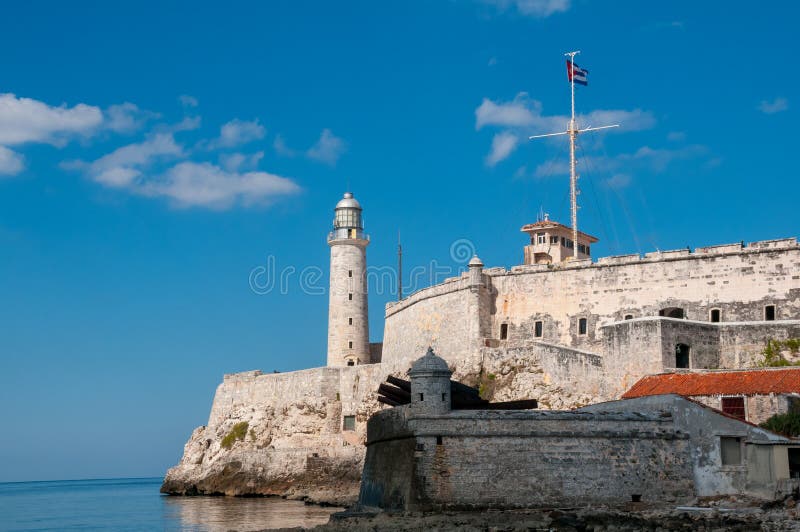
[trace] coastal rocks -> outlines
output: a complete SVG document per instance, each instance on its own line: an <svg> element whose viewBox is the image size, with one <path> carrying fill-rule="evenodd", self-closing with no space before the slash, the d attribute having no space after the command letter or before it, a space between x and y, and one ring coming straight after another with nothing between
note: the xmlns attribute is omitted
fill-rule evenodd
<svg viewBox="0 0 800 532"><path fill-rule="evenodd" d="M365 451L366 421L383 407L377 400L376 390L391 369L381 364L350 367L325 367L287 373L265 374L255 371L226 375L215 396L208 425L195 429L185 446L181 461L168 471L161 489L162 493L185 495L281 496L337 505L349 505L357 500ZM590 394L591 379L583 379L571 390L554 383L564 381L553 375L560 369L543 363L542 349L501 350L488 350L479 357L453 357L454 379L480 388L483 397L493 400L538 399L542 409L570 409L596 401L599 396ZM395 370L396 376L407 378L404 373Z"/></svg>

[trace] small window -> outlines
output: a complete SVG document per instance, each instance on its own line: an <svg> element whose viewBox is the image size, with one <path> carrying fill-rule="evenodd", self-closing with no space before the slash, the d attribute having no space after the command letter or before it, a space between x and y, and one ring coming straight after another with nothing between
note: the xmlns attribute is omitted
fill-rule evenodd
<svg viewBox="0 0 800 532"><path fill-rule="evenodd" d="M425 449L424 443L416 443L415 450L418 451L424 451Z"/></svg>
<svg viewBox="0 0 800 532"><path fill-rule="evenodd" d="M544 233L540 233L538 234L537 235L537 244L545 244L546 242L546 236Z"/></svg>
<svg viewBox="0 0 800 532"><path fill-rule="evenodd" d="M503 340L507 339L508 335L508 324L503 323L500 327L500 339Z"/></svg>
<svg viewBox="0 0 800 532"><path fill-rule="evenodd" d="M543 335L543 322L541 321L536 321L534 325L534 336L537 338L541 338Z"/></svg>
<svg viewBox="0 0 800 532"><path fill-rule="evenodd" d="M630 314L628 314L624 316L624 320L629 320L633 319L633 316Z"/></svg>
<svg viewBox="0 0 800 532"><path fill-rule="evenodd" d="M775 305L768 305L764 307L764 317L765 321L774 321L775 319Z"/></svg>
<svg viewBox="0 0 800 532"><path fill-rule="evenodd" d="M800 479L800 448L787 448L788 456L790 478Z"/></svg>
<svg viewBox="0 0 800 532"><path fill-rule="evenodd" d="M727 414L742 420L746 420L744 397L722 397L721 402L721 408L723 412Z"/></svg>
<svg viewBox="0 0 800 532"><path fill-rule="evenodd" d="M447 395L446 393L442 393L441 396L442 397L442 401L446 401Z"/></svg>
<svg viewBox="0 0 800 532"><path fill-rule="evenodd" d="M721 462L723 466L728 465L742 465L741 438L737 437L721 437L720 440Z"/></svg>
<svg viewBox="0 0 800 532"><path fill-rule="evenodd" d="M684 368L688 369L690 366L689 362L690 360L690 346L680 343L675 345L675 368Z"/></svg>
<svg viewBox="0 0 800 532"><path fill-rule="evenodd" d="M716 323L716 322L720 322L721 314L721 313L720 309L712 309L710 312L710 321Z"/></svg>
<svg viewBox="0 0 800 532"><path fill-rule="evenodd" d="M586 335L587 333L587 319L585 318L580 318L578 322L578 334L581 335Z"/></svg>
<svg viewBox="0 0 800 532"><path fill-rule="evenodd" d="M348 277L353 277L353 272L352 270L348 270Z"/></svg>
<svg viewBox="0 0 800 532"><path fill-rule="evenodd" d="M420 402L424 401L424 395L423 393L419 393L418 395L419 399Z"/></svg>
<svg viewBox="0 0 800 532"><path fill-rule="evenodd" d="M344 416L343 421L343 430L346 431L354 431L355 429L355 416L351 415L349 416Z"/></svg>
<svg viewBox="0 0 800 532"><path fill-rule="evenodd" d="M561 245L566 247L566 241L565 237L561 237Z"/></svg>
<svg viewBox="0 0 800 532"><path fill-rule="evenodd" d="M354 360L351 359L347 361L347 366L354 366L355 364Z"/></svg>
<svg viewBox="0 0 800 532"><path fill-rule="evenodd" d="M558 245L559 243L559 237L557 236L551 236L550 239L550 243L553 245Z"/></svg>
<svg viewBox="0 0 800 532"><path fill-rule="evenodd" d="M351 316L349 319L348 317L349 325L353 325L353 319Z"/></svg>
<svg viewBox="0 0 800 532"><path fill-rule="evenodd" d="M348 346L351 350L353 347L353 342L351 341L348 342Z"/></svg>
<svg viewBox="0 0 800 532"><path fill-rule="evenodd" d="M352 301L353 297L353 294L351 293L348 294L348 299Z"/></svg>
<svg viewBox="0 0 800 532"><path fill-rule="evenodd" d="M590 250L590 246L586 245L588 246L585 246L585 254L588 256L592 255L591 254Z"/></svg>
<svg viewBox="0 0 800 532"><path fill-rule="evenodd" d="M436 444L439 446L443 445L443 440L442 436L437 436L436 439Z"/></svg>

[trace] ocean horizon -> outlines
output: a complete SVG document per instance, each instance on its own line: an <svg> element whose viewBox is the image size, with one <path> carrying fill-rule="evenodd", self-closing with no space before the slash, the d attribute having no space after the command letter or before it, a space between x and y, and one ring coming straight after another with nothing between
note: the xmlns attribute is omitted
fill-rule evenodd
<svg viewBox="0 0 800 532"><path fill-rule="evenodd" d="M0 483L0 531L101 530L135 531L144 530L180 530L204 532L213 532L229 530L248 531L297 526L308 527L324 523L337 508L326 508L274 497L182 497L159 494L162 477L126 478L7 482Z"/></svg>

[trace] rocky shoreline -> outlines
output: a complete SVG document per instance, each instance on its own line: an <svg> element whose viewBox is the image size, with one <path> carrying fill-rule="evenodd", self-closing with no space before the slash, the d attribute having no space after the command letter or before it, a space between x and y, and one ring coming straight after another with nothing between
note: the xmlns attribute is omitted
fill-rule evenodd
<svg viewBox="0 0 800 532"><path fill-rule="evenodd" d="M800 503L790 498L783 501L761 504L756 501L730 499L708 502L701 506L673 507L669 508L648 506L641 503L632 503L624 508L549 509L468 511L449 511L437 513L412 513L358 512L351 510L333 515L329 523L309 529L315 532L406 531L485 531L502 532L539 530L558 531L656 531L679 530L721 531L800 531ZM277 530L301 530L297 528Z"/></svg>

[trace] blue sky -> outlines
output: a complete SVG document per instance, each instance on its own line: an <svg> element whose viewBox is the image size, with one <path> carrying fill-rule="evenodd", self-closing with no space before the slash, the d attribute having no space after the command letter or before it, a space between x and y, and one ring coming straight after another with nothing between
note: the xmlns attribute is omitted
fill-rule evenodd
<svg viewBox="0 0 800 532"><path fill-rule="evenodd" d="M757 8L725 2L665 2L562 0L443 1L391 2L199 2L17 3L6 5L0 26L0 198L0 481L158 475L177 461L191 429L206 422L214 390L224 373L253 369L286 371L325 364L327 305L327 248L325 241L335 203L348 187L362 203L371 238L367 261L374 266L394 266L397 231L402 232L405 271L457 270L465 264L450 248L466 238L490 267L520 264L525 237L518 229L543 211L568 224L567 150L563 140L527 142L527 135L564 127L570 101L563 52L580 48L579 65L590 70L588 87L578 87L578 110L585 126L619 120L620 130L581 138L581 229L600 237L595 256L794 236L798 231L794 128L797 122L796 5L787 1ZM249 279L267 265L287 275L286 290L254 291ZM381 339L383 305L395 296L373 284L370 311L372 341Z"/></svg>

